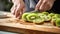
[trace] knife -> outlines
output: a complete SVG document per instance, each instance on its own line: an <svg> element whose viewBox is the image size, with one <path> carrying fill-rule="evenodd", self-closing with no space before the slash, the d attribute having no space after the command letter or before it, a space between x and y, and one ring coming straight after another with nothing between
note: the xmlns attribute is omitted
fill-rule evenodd
<svg viewBox="0 0 60 34"><path fill-rule="evenodd" d="M35 9L36 4L35 0L29 0L30 2L30 8L33 8L34 10L30 12L40 12L40 11Z"/></svg>

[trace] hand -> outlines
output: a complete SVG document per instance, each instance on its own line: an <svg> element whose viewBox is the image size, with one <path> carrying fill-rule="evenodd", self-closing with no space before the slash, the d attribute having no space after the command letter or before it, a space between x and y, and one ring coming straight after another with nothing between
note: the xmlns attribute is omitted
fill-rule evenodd
<svg viewBox="0 0 60 34"><path fill-rule="evenodd" d="M55 0L39 0L39 1L36 6L35 10L46 11L51 9L53 5Z"/></svg>
<svg viewBox="0 0 60 34"><path fill-rule="evenodd" d="M13 4L14 4L11 9L11 13L17 18L20 18L24 12L25 8L25 4L24 4L23 0L12 0Z"/></svg>

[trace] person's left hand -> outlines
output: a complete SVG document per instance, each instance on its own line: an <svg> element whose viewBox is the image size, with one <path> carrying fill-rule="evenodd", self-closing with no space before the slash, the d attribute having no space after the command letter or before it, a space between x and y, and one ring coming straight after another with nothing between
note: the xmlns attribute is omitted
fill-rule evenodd
<svg viewBox="0 0 60 34"><path fill-rule="evenodd" d="M51 9L53 5L55 0L39 0L39 1L36 6L35 10L46 11Z"/></svg>
<svg viewBox="0 0 60 34"><path fill-rule="evenodd" d="M13 15L16 17L14 18L19 18L17 19L21 18L22 15L25 11L25 4L23 0L12 0L13 4L12 8L11 9L12 16Z"/></svg>

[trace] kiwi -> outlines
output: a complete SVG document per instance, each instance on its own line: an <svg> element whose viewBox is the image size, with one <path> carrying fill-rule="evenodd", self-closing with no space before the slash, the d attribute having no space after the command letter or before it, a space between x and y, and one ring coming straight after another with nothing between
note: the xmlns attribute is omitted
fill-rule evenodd
<svg viewBox="0 0 60 34"><path fill-rule="evenodd" d="M32 13L27 16L26 17L28 21L32 22L34 20L39 18L39 16L37 14L33 13Z"/></svg>
<svg viewBox="0 0 60 34"><path fill-rule="evenodd" d="M46 12L42 12L42 14L48 15L50 13Z"/></svg>
<svg viewBox="0 0 60 34"><path fill-rule="evenodd" d="M52 13L49 13L51 14L47 15L52 17L56 14Z"/></svg>
<svg viewBox="0 0 60 34"><path fill-rule="evenodd" d="M40 17L43 17L47 15L40 13L38 13L39 18Z"/></svg>
<svg viewBox="0 0 60 34"><path fill-rule="evenodd" d="M57 25L55 23L58 17L57 16L53 16L51 22L55 27Z"/></svg>
<svg viewBox="0 0 60 34"><path fill-rule="evenodd" d="M33 19L33 23L39 24L44 22L44 19L43 18L39 18L34 20Z"/></svg>
<svg viewBox="0 0 60 34"><path fill-rule="evenodd" d="M60 27L60 18L57 19L55 25L56 23L56 26Z"/></svg>
<svg viewBox="0 0 60 34"><path fill-rule="evenodd" d="M60 18L60 14L56 14L53 16Z"/></svg>
<svg viewBox="0 0 60 34"><path fill-rule="evenodd" d="M51 17L49 16L45 16L45 21L50 21L51 19Z"/></svg>
<svg viewBox="0 0 60 34"><path fill-rule="evenodd" d="M55 22L58 17L54 16L52 17L52 21L54 21Z"/></svg>
<svg viewBox="0 0 60 34"><path fill-rule="evenodd" d="M55 14L52 18L52 20L57 20L55 19L60 18L60 15L59 14Z"/></svg>
<svg viewBox="0 0 60 34"><path fill-rule="evenodd" d="M27 21L27 20L26 16L30 14L31 13L24 13L22 16L22 20Z"/></svg>

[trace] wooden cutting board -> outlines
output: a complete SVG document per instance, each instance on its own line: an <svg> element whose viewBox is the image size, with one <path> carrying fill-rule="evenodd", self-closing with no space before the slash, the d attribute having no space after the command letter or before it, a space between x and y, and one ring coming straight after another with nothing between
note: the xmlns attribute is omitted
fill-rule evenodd
<svg viewBox="0 0 60 34"><path fill-rule="evenodd" d="M26 22L20 19L20 20L10 17L8 18L1 18L0 21L0 26L4 26L17 28L26 29L39 31L51 32L54 33L60 33L60 28L52 25L50 22L47 22L41 25L36 24L28 22ZM8 17L10 15L11 16L10 12L9 14L8 12ZM7 12L6 11L6 13L7 13Z"/></svg>

